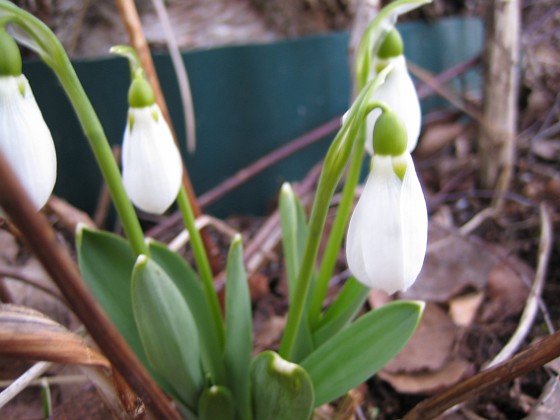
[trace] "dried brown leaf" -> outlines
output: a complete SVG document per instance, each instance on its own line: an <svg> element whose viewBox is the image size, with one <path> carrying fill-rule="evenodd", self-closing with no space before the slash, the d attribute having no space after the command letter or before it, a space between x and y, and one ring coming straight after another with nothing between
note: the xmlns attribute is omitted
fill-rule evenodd
<svg viewBox="0 0 560 420"><path fill-rule="evenodd" d="M471 375L474 371L474 367L468 362L460 358L449 361L440 369L436 371L425 371L413 373L390 373L382 370L379 375L382 379L388 382L398 391L402 393L413 394L419 394L417 393L428 394L435 393L450 386Z"/></svg>
<svg viewBox="0 0 560 420"><path fill-rule="evenodd" d="M411 339L405 347L383 370L388 373L400 373L426 371L424 370L433 371L442 368L448 360L452 357L453 345L455 340L456 328L447 312L435 304L427 303L422 319L418 328Z"/></svg>
<svg viewBox="0 0 560 420"><path fill-rule="evenodd" d="M476 292L456 297L449 302L449 312L454 323L459 326L464 327L470 326L475 319L481 304L484 298L484 293L480 292Z"/></svg>
<svg viewBox="0 0 560 420"><path fill-rule="evenodd" d="M7 304L0 304L0 355L30 360L41 360L67 364L89 365L109 368L110 364L106 358L98 352L87 345L83 338L69 331L64 327L37 311L24 307Z"/></svg>

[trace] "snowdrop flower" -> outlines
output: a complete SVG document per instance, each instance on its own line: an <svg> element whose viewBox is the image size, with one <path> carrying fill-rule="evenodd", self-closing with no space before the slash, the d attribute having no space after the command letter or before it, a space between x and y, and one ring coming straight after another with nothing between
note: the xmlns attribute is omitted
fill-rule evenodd
<svg viewBox="0 0 560 420"><path fill-rule="evenodd" d="M53 139L49 129L45 122L26 78L21 73L21 58L17 43L0 27L0 150L11 166L20 182L31 199L37 210L44 206L52 192L56 181L57 161Z"/></svg>
<svg viewBox="0 0 560 420"><path fill-rule="evenodd" d="M407 140L405 128L395 113L386 111L378 118L374 129L375 153L372 158L371 169L361 196L352 215L347 236L346 253L349 269L358 280L369 287L382 289L391 294L397 291L408 289L413 283L421 270L427 246L427 213L426 204L418 177L410 154L406 148Z"/></svg>
<svg viewBox="0 0 560 420"><path fill-rule="evenodd" d="M419 101L414 84L408 72L404 55L402 39L397 30L394 29L388 33L380 47L371 69L370 79L374 77L380 66L392 65L392 69L382 85L372 95L371 101L383 102L397 113L400 119L404 123L408 136L407 151L412 152L417 145L421 127L421 111ZM382 111L375 109L368 116L366 124L366 133L373 133L374 124ZM373 140L366 142L366 149L372 155Z"/></svg>
<svg viewBox="0 0 560 420"><path fill-rule="evenodd" d="M182 163L179 151L174 141L170 129L154 99L153 92L147 81L141 75L137 75L133 80L129 93L129 102L128 121L124 135L122 154L122 167L124 187L134 205L146 212L156 214L162 214L175 200L178 194L182 178Z"/></svg>

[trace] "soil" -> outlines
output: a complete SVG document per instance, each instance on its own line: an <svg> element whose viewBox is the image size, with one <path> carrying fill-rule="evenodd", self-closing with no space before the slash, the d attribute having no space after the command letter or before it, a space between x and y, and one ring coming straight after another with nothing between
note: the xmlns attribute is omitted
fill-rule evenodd
<svg viewBox="0 0 560 420"><path fill-rule="evenodd" d="M529 290L538 268L544 205L552 223L552 249L546 271L539 313L521 344L521 349L560 327L560 186L560 24L560 6L552 0L523 0L522 5L522 42L517 149L514 179L498 212L488 213L494 198L491 191L481 189L477 177L477 123L464 120L462 110L437 111L427 116L415 161L426 193L431 220L430 248L423 271L414 288L399 297L428 301L425 318L411 345L379 374L337 402L319 409L316 418L399 419L420 401L478 372L504 347L520 323L520 316L530 296ZM268 0L198 0L188 2L168 1L171 19L182 48L202 48L235 43L260 42L350 28L357 0ZM126 42L126 36L113 1L19 1L15 2L27 8L54 29L74 57L105 55L109 46ZM544 418L538 400L556 401L559 392L547 392L547 383L559 373L558 363L552 363L467 402L443 417L450 419L486 418L491 419ZM277 346L288 302L280 249L275 247L251 278L256 350ZM88 410L81 418L106 418L107 414L88 382L69 387L52 386L56 418L76 418L77 406ZM9 297L16 303L38 309L72 329L80 323L55 299L51 302L34 289L11 280L6 283ZM432 21L448 15L485 16L485 1L437 0L406 18ZM35 278L46 278L22 244L2 231L1 263L26 268ZM39 388L31 388L1 410L1 418L41 418ZM224 222L242 233L246 244L251 242L268 219L234 214ZM161 48L164 39L149 1L137 2L147 36L153 48ZM1 379L15 378L30 364L1 361ZM223 266L229 237L213 226L208 229L219 248ZM391 298L373 291L365 308L374 308ZM51 216L62 237L72 238L55 211ZM56 366L49 372L52 377L67 375ZM342 280L346 268L341 254L339 270ZM162 234L168 238L177 233L174 227ZM334 295L341 285L335 281L330 293ZM469 103L480 110L480 104L468 97Z"/></svg>

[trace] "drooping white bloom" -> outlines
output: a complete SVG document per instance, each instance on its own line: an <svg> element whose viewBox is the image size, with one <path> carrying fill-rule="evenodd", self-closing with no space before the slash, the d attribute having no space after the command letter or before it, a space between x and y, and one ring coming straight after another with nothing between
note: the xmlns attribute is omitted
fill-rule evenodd
<svg viewBox="0 0 560 420"><path fill-rule="evenodd" d="M122 166L124 186L132 202L140 209L146 212L157 214L162 214L175 200L178 194L182 177L182 163L179 151L173 140L172 134L156 103L152 105L138 108L133 107L129 108L128 121L124 135L122 155Z"/></svg>
<svg viewBox="0 0 560 420"><path fill-rule="evenodd" d="M386 155L374 155L372 159L372 168L351 219L347 237L346 252L348 265L353 275L361 282L370 288L380 288L391 294L400 290L406 290L413 284L421 269L426 251L428 218L425 199L410 154L407 152L397 157Z"/></svg>
<svg viewBox="0 0 560 420"><path fill-rule="evenodd" d="M412 152L417 144L421 128L421 110L419 101L414 84L407 69L404 55L390 59L393 68L387 76L384 83L373 93L371 101L384 102L389 108L394 109L405 126L408 136L407 151ZM367 116L366 128L366 132L369 137L366 141L366 149L371 155L373 152L373 142L371 138L375 123L381 112L379 109L375 109Z"/></svg>
<svg viewBox="0 0 560 420"><path fill-rule="evenodd" d="M17 76L0 76L0 148L4 157L8 160L18 179L28 194L37 209L44 206L52 192L56 181L57 161L53 138L45 122L26 78L21 74Z"/></svg>

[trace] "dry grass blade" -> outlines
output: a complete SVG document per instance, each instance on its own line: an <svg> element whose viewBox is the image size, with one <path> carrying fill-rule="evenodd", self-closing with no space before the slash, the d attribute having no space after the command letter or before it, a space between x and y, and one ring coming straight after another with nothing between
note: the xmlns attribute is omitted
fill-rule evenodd
<svg viewBox="0 0 560 420"><path fill-rule="evenodd" d="M110 368L110 363L104 356L86 344L83 338L71 332L61 325L37 311L24 307L8 304L0 304L0 354L5 356L16 357L20 359L43 360L66 364L74 364L96 366Z"/></svg>

